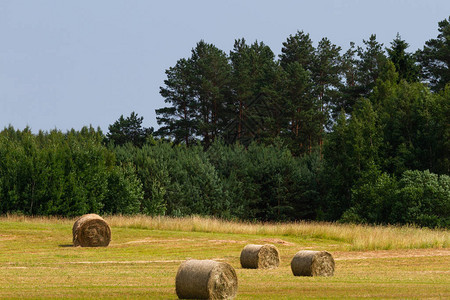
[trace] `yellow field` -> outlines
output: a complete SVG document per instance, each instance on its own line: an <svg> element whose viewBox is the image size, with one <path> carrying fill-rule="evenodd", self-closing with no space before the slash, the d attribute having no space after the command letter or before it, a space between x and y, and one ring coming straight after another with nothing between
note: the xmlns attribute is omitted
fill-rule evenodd
<svg viewBox="0 0 450 300"><path fill-rule="evenodd" d="M175 288L175 277L179 264L188 258L211 259L228 262L235 268L239 283L237 299L380 298L420 299L425 298L445 299L450 297L450 256L448 231L423 229L408 227L378 227L315 223L277 224L257 224L226 222L214 219L196 217L179 219L158 217L105 217L112 228L112 242L107 248L84 248L71 246L72 237L71 230L74 219L10 217L0 218L0 298L116 298L176 299ZM293 277L290 268L290 261L295 253L303 249L326 250L332 253L336 262L335 276L327 278L321 277ZM282 261L279 268L272 270L255 270L241 269L239 261L240 250L248 243L258 244L271 243L279 249Z"/></svg>

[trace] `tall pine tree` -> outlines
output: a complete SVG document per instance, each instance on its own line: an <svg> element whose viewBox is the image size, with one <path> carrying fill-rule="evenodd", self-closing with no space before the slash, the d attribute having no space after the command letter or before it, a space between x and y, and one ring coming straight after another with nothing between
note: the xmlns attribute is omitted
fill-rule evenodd
<svg viewBox="0 0 450 300"><path fill-rule="evenodd" d="M278 84L279 80L279 69L274 59L274 55L271 49L263 43L257 41L250 45L247 45L245 39L240 39L235 41L234 47L230 54L232 69L232 86L233 98L232 107L234 114L227 127L227 140L230 142L238 141L247 145L253 140L263 141L272 139L278 135L280 109L279 104Z"/></svg>
<svg viewBox="0 0 450 300"><path fill-rule="evenodd" d="M205 148L208 148L211 144L221 133L229 117L228 108L228 102L231 96L230 88L231 68L228 62L228 57L224 52L213 45L200 41L192 52L191 62L193 66L192 83L192 90L196 107L196 117L198 121L198 130L196 134L201 137Z"/></svg>
<svg viewBox="0 0 450 300"><path fill-rule="evenodd" d="M196 133L198 129L198 122L195 117L196 113L192 88L192 61L184 58L177 61L176 65L166 70L167 79L164 81L165 87L160 87L160 93L165 99L164 101L171 106L161 108L156 110L158 124L162 125L155 134L164 137L172 137L176 143L184 142L188 147L196 138Z"/></svg>
<svg viewBox="0 0 450 300"><path fill-rule="evenodd" d="M419 68L416 64L416 61L413 54L405 52L409 45L406 41L402 40L400 35L398 33L396 37L391 43L391 47L386 49L388 54L388 58L392 61L395 67L396 71L399 75L399 80L405 80L409 82L417 82L419 79Z"/></svg>
<svg viewBox="0 0 450 300"><path fill-rule="evenodd" d="M424 47L422 50L418 50L416 54L418 58L419 63L422 68L422 76L429 81L431 89L435 91L443 90L450 81L450 17L438 23L439 28L438 29L439 33L436 39L431 39L426 42Z"/></svg>
<svg viewBox="0 0 450 300"><path fill-rule="evenodd" d="M218 136L226 118L227 102L230 97L230 68L226 54L213 45L200 41L192 51L190 59L180 59L175 66L166 71L167 77L165 81L165 87L161 87L160 93L171 106L156 110L158 123L164 125L157 131L158 135L173 137L176 142L183 142L187 145L200 138L207 149L213 140Z"/></svg>

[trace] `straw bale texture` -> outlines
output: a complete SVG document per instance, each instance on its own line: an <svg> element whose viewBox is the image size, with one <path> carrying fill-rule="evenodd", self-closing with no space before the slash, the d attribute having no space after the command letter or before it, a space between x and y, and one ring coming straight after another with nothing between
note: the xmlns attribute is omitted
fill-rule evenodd
<svg viewBox="0 0 450 300"><path fill-rule="evenodd" d="M80 217L74 224L72 229L73 237L73 246L92 247L105 247L109 245L111 238L111 231L109 226L103 218L98 215L94 214L87 214Z"/></svg>
<svg viewBox="0 0 450 300"><path fill-rule="evenodd" d="M296 253L291 262L291 268L294 276L333 276L334 272L335 264L334 260L332 256L329 252L325 251L316 251L304 250Z"/></svg>
<svg viewBox="0 0 450 300"><path fill-rule="evenodd" d="M232 299L236 296L238 287L237 276L233 267L227 263L214 261L215 260L187 260L180 265L176 277L176 290L177 296L181 299Z"/></svg>
<svg viewBox="0 0 450 300"><path fill-rule="evenodd" d="M278 250L275 246L270 244L260 245L249 244L245 246L243 250L241 251L240 260L242 268L247 268L254 269L258 268L263 269L268 269L277 268L280 263L280 256Z"/></svg>

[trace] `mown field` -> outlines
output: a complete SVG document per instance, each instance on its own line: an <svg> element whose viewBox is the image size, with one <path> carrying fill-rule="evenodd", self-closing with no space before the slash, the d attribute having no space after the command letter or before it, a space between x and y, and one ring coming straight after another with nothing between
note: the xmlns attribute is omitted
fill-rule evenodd
<svg viewBox="0 0 450 300"><path fill-rule="evenodd" d="M112 241L107 248L92 248L72 247L72 226L75 219L33 218L14 216L0 217L0 298L117 298L176 299L175 288L175 276L180 263L189 258L218 260L228 262L235 268L239 283L237 299L373 298L443 299L450 298L450 235L448 231L400 227L378 227L317 223L261 224L236 223L195 217L182 219L138 217L105 217L112 229ZM336 262L335 277L293 277L290 268L290 260L296 252L303 249L326 250L332 253ZM270 243L276 245L281 255L281 266L273 270L250 270L240 268L239 257L242 248L249 243L259 244Z"/></svg>

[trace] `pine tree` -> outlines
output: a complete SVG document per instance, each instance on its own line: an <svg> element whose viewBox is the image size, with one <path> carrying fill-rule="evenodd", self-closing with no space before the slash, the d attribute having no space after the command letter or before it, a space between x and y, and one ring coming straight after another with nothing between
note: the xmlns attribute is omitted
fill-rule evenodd
<svg viewBox="0 0 450 300"><path fill-rule="evenodd" d="M376 35L372 34L368 40L363 40L364 46L355 47L354 42L350 43L350 47L341 58L342 82L340 89L340 93L338 93L332 98L333 108L332 114L335 119L342 111L348 114L352 113L354 106L361 97L368 97L372 92L377 80L382 74L386 72L387 64L387 59L383 50L383 45L376 41Z"/></svg>
<svg viewBox="0 0 450 300"><path fill-rule="evenodd" d="M171 106L156 110L158 124L165 124L156 133L163 136L172 136L177 143L183 141L187 146L200 137L206 149L218 135L226 119L227 101L230 97L230 68L226 54L211 44L200 41L192 51L190 59L180 59L175 66L166 71L168 77L165 81L165 87L161 87L160 93Z"/></svg>
<svg viewBox="0 0 450 300"><path fill-rule="evenodd" d="M450 81L450 17L438 23L439 28L438 29L439 33L436 39L431 39L426 42L423 50L419 50L416 52L417 58L422 69L422 76L429 81L430 86L433 91L438 91L443 90Z"/></svg>
<svg viewBox="0 0 450 300"><path fill-rule="evenodd" d="M353 111L353 107L359 98L363 91L358 84L358 60L356 56L357 52L357 49L354 42L350 42L350 48L341 56L342 84L340 88L340 92L338 97L336 97L332 100L333 106L332 117L336 120L342 111L349 114Z"/></svg>
<svg viewBox="0 0 450 300"><path fill-rule="evenodd" d="M367 97L371 93L376 82L380 75L383 71L386 64L386 57L383 50L383 44L381 44L376 41L376 35L372 34L368 40L363 40L364 47L358 47L357 50L358 58L357 65L358 69L357 76L357 85L359 85L362 97Z"/></svg>
<svg viewBox="0 0 450 300"><path fill-rule="evenodd" d="M312 77L315 59L315 49L309 36L302 31L297 31L296 35L290 35L284 43L279 56L280 65L283 69L286 77L284 88L284 104L286 115L290 118L287 123L286 133L288 144L291 144L291 151L295 154L300 155L311 151L317 142L316 137L320 129L317 121L321 119L318 115L320 107L314 92L315 84Z"/></svg>
<svg viewBox="0 0 450 300"><path fill-rule="evenodd" d="M279 133L278 115L280 114L278 89L279 75L279 69L274 59L274 55L271 49L263 43L256 42L248 46L243 38L235 41L234 49L231 51L230 56L232 68L232 88L233 96L231 105L234 116L227 125L226 139L230 142L239 141L247 145L253 140L261 140L272 139Z"/></svg>
<svg viewBox="0 0 450 300"><path fill-rule="evenodd" d="M319 115L320 105L313 93L313 86L309 72L304 69L299 62L291 62L284 68L285 76L283 88L283 107L285 112L284 117L288 119L285 122L286 127L283 136L285 139L285 143L289 145L293 154L300 155L311 151L314 144L314 139L319 133L320 129L321 119Z"/></svg>
<svg viewBox="0 0 450 300"><path fill-rule="evenodd" d="M106 136L106 140L114 142L115 145L123 145L129 142L136 146L141 147L152 134L153 132L153 128L146 128L142 127L143 117L139 117L133 110L129 117L125 118L121 115L118 120L108 127L109 131Z"/></svg>
<svg viewBox="0 0 450 300"><path fill-rule="evenodd" d="M340 84L341 69L340 65L340 48L332 44L329 40L325 38L320 41L317 48L313 47L312 42L308 34L299 31L293 36L291 35L283 44L282 53L280 56L280 63L288 77L286 81L288 86L285 88L288 96L294 98L285 100L288 103L296 103L295 107L290 107L290 109L294 109L296 117L290 123L294 131L294 135L300 142L299 145L301 149L306 144L310 153L314 146L319 145L321 150L322 144L322 137L324 128L328 121L329 110L332 99L336 98ZM310 88L300 97L298 92L299 87L303 87L307 84ZM309 74L309 83L304 82L305 78L302 74L300 68ZM296 78L303 78L303 83L293 83ZM292 148L293 153L302 153L304 150L297 151ZM306 143L300 141L306 138ZM298 126L302 122L302 129ZM289 77L292 76L293 81Z"/></svg>
<svg viewBox="0 0 450 300"><path fill-rule="evenodd" d="M320 107L320 112L318 115L320 122L320 129L318 133L318 141L320 148L320 152L322 152L323 140L323 131L325 126L329 125L329 118L331 105L334 99L338 97L339 92L339 88L341 84L341 75L340 52L341 48L331 43L327 38L323 38L319 43L315 53L315 58L313 62L312 76L315 86L315 94L318 100Z"/></svg>
<svg viewBox="0 0 450 300"><path fill-rule="evenodd" d="M315 49L310 38L309 34L306 34L302 31L297 31L296 35L291 35L287 38L286 42L283 42L283 46L281 50L282 53L279 55L280 61L280 65L285 69L290 63L297 62L306 70L311 71L314 60L314 55Z"/></svg>
<svg viewBox="0 0 450 300"><path fill-rule="evenodd" d="M331 43L327 38L323 38L318 45L313 63L312 76L316 86L316 93L318 98L321 103L321 111L324 113L332 99L335 98L341 83L341 59L340 54L341 48Z"/></svg>
<svg viewBox="0 0 450 300"><path fill-rule="evenodd" d="M195 101L198 124L198 130L197 135L202 137L202 142L207 149L211 144L220 134L228 118L228 107L227 102L231 95L230 88L231 68L229 64L227 55L213 45L200 41L192 52L191 60L193 65L192 84L192 90Z"/></svg>
<svg viewBox="0 0 450 300"><path fill-rule="evenodd" d="M176 65L166 70L167 78L164 82L166 87L160 87L160 93L165 99L164 101L171 106L161 108L156 110L158 124L162 125L155 134L164 137L172 137L176 143L184 142L188 146L197 139L195 134L198 130L198 121L196 118L196 111L191 83L192 79L192 61L184 58L177 61Z"/></svg>
<svg viewBox="0 0 450 300"><path fill-rule="evenodd" d="M419 80L419 69L417 65L414 57L411 53L407 53L406 50L409 46L405 41L401 39L401 37L398 33L396 37L391 44L391 48L386 48L387 54L388 52L388 57L394 64L396 71L399 75L399 80L403 79L409 82L415 82Z"/></svg>

